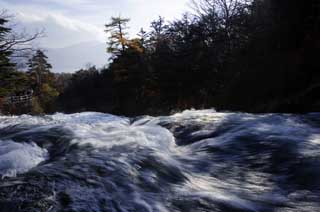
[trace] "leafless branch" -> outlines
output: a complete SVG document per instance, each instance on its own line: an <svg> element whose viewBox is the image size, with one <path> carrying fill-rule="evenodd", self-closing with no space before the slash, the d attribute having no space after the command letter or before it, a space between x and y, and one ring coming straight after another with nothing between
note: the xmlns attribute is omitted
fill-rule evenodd
<svg viewBox="0 0 320 212"><path fill-rule="evenodd" d="M4 52L7 51L12 51L13 53L12 57L16 57L22 52L28 51L28 52L33 50L33 44L32 42L37 39L41 38L45 36L45 32L44 29L40 30L37 31L32 34L29 33L24 29L19 32L14 31L12 30L2 37L0 41L0 51ZM8 20L12 19L13 16L9 14L6 10L2 10L1 12L0 10L0 18L3 19ZM10 26L6 26L10 29L12 29L12 27Z"/></svg>

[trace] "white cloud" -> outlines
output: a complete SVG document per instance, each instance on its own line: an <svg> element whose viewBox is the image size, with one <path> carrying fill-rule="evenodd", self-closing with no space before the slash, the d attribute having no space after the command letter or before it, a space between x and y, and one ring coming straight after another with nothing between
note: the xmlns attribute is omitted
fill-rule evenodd
<svg viewBox="0 0 320 212"><path fill-rule="evenodd" d="M82 42L94 40L103 41L105 37L102 26L101 28L93 24L84 22L76 19L68 17L60 13L56 12L47 11L35 12L31 12L29 7L27 12L16 9L16 21L30 30L28 31L39 29L45 29L46 37L39 42L46 47L62 47Z"/></svg>
<svg viewBox="0 0 320 212"><path fill-rule="evenodd" d="M42 22L44 19L38 15L32 14L28 14L21 12L18 11L16 14L16 18L21 22L27 23L34 22Z"/></svg>
<svg viewBox="0 0 320 212"><path fill-rule="evenodd" d="M43 22L44 24L51 21L56 23L61 26L67 29L78 31L82 31L83 30L87 31L91 31L95 33L100 32L99 27L98 27L93 24L80 21L74 18L68 17L59 12L43 11L44 10L35 12L36 8L30 10L26 12L23 10L16 10L16 18L19 22L24 23Z"/></svg>
<svg viewBox="0 0 320 212"><path fill-rule="evenodd" d="M160 15L167 18L165 20L171 20L179 17L187 8L187 3L191 0L102 0L30 0L27 5L24 0L5 0L0 2L0 7L4 8L8 8L11 12L16 13L18 21L26 25L27 29L30 26L42 28L46 28L48 33L48 37L46 46L53 46L50 44L58 44L53 40L57 39L52 35L65 34L69 36L73 36L73 39L58 37L62 39L61 43L67 43L62 40L67 40L73 44L77 41L84 40L83 35L88 36L86 40L94 40L105 41L106 37L104 33L104 24L109 21L109 17L120 15L131 19L129 24L131 36L135 36L141 27L148 29L150 23ZM77 32L73 34L63 32L63 30ZM60 32L53 32L57 30Z"/></svg>

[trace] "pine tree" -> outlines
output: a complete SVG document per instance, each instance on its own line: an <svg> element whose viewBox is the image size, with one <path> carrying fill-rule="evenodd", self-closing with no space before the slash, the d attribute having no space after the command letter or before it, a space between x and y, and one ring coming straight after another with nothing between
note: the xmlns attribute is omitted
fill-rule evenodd
<svg viewBox="0 0 320 212"><path fill-rule="evenodd" d="M166 23L165 19L163 17L159 16L158 20L153 21L151 24L150 40L156 51L166 46L166 40L167 38L166 33L169 27Z"/></svg>
<svg viewBox="0 0 320 212"><path fill-rule="evenodd" d="M8 49L7 40L7 35L10 34L11 30L10 28L6 27L6 25L8 21L7 19L3 18L0 17L0 66L1 70L9 68L10 68L14 65L11 63L10 62L10 56L12 53L11 49L9 47Z"/></svg>
<svg viewBox="0 0 320 212"><path fill-rule="evenodd" d="M27 73L28 73L31 78L33 82L33 86L35 89L35 94L36 96L35 101L35 105L38 107L36 111L33 112L37 113L46 112L50 112L54 111L53 103L56 98L59 94L56 88L55 78L54 74L50 72L51 67L52 68L51 64L47 61L48 57L41 50L37 50L34 56L29 60L28 65L29 69Z"/></svg>
<svg viewBox="0 0 320 212"><path fill-rule="evenodd" d="M12 32L11 28L6 26L9 21L5 16L4 18L4 13L1 13L0 16L0 97L9 95L26 87L26 77L24 73L17 72L15 69L15 64L10 61L10 57L12 56L13 52L12 48L12 44L14 44L14 40L9 38Z"/></svg>
<svg viewBox="0 0 320 212"><path fill-rule="evenodd" d="M127 38L128 33L126 32L127 28L128 30L127 23L131 20L127 18L123 18L119 17L111 17L111 19L110 23L106 24L105 27L106 27L105 32L110 34L109 38L107 51L113 55L113 57L118 56L122 51L123 53L128 45L129 41Z"/></svg>
<svg viewBox="0 0 320 212"><path fill-rule="evenodd" d="M51 76L50 69L52 68L51 64L49 64L47 60L48 58L44 53L43 51L39 50L37 50L34 56L29 60L28 64L29 70L28 68L28 73L34 81L34 82L36 89L40 89L43 83L46 83Z"/></svg>
<svg viewBox="0 0 320 212"><path fill-rule="evenodd" d="M148 41L149 35L142 27L137 35L143 49L144 50L145 50L148 44Z"/></svg>

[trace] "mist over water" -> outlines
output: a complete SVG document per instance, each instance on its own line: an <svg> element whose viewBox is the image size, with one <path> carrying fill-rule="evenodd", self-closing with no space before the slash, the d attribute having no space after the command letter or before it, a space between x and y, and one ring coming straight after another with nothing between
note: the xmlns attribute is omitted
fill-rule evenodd
<svg viewBox="0 0 320 212"><path fill-rule="evenodd" d="M100 113L58 114L40 117L28 116L0 116L0 212L31 211L69 211L97 212L112 211L185 211L189 212L200 211L278 211L320 211L320 113L301 115L275 114L256 115L241 113L218 113L213 110L190 110L170 116L162 117L154 117L146 116L134 118L121 117Z"/></svg>

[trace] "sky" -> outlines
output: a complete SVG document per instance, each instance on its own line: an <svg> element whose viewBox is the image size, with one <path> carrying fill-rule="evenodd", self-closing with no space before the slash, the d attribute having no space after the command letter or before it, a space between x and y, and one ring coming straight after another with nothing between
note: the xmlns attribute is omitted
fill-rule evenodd
<svg viewBox="0 0 320 212"><path fill-rule="evenodd" d="M129 24L130 28L130 35L135 36L141 27L148 29L151 21L156 19L160 15L168 20L173 20L180 17L182 13L187 11L189 8L188 4L190 0L0 0L0 7L8 10L9 13L15 15L15 21L19 26L23 26L30 32L38 30L45 29L46 36L37 42L44 48L61 48L84 42L93 41L106 42L107 37L104 31L104 24L108 22L111 16L123 16L131 19Z"/></svg>

